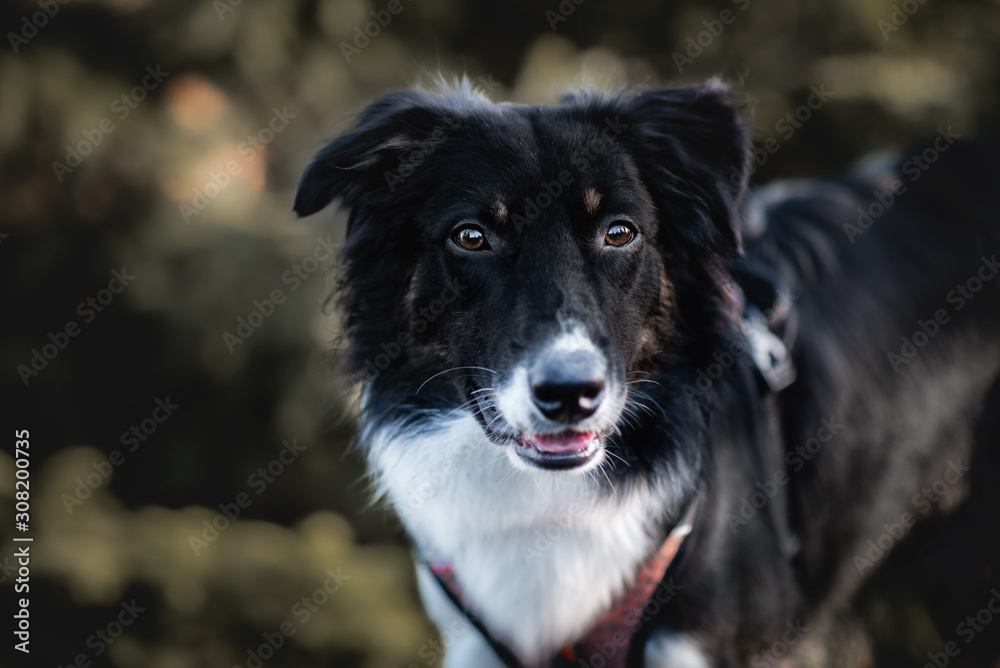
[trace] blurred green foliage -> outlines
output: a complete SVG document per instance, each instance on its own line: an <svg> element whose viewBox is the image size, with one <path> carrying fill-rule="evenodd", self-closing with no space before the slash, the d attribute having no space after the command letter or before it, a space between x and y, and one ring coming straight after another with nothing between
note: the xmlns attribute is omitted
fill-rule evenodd
<svg viewBox="0 0 1000 668"><path fill-rule="evenodd" d="M311 261L343 239L342 211L299 222L289 212L297 177L313 152L378 93L419 82L437 71L468 74L497 99L546 103L570 86L691 82L718 75L742 86L748 119L761 141L776 140L758 166L755 181L839 170L868 152L907 145L947 125L966 136L997 134L1000 105L1000 4L994 2L860 0L667 2L663 0L511 2L402 0L386 26L370 27L390 4L381 0L79 0L70 3L7 2L0 10L7 43L0 53L0 254L4 311L1 350L5 425L32 431L33 610L36 632L31 665L68 665L81 652L96 664L122 667L243 666L264 635L292 622L296 629L265 666L427 666L435 662L434 631L419 609L406 546L390 513L370 506L358 457L346 453L352 434L353 391L335 371L337 316L323 306L332 278ZM870 665L867 634L899 665L915 665L939 641L921 610L903 604L905 623L892 622L877 605L867 631L848 624L829 633L846 636L840 657L810 658L816 663ZM87 640L133 598L148 609L99 655ZM198 554L190 541L244 493L253 501ZM303 623L294 606L317 591L338 567L350 579ZM308 447L261 491L252 482L292 438ZM13 508L13 442L4 439L0 462L0 508ZM816 86L833 95L804 122L789 122ZM159 399L168 398L180 407L163 422L148 422ZM50 360L43 350L73 323L80 329ZM115 269L136 276L120 294L104 293ZM10 521L0 522L0 562L12 553ZM122 459L107 479L99 474L116 449ZM12 578L5 567L0 591L11 595ZM240 336L240 319L261 324Z"/></svg>

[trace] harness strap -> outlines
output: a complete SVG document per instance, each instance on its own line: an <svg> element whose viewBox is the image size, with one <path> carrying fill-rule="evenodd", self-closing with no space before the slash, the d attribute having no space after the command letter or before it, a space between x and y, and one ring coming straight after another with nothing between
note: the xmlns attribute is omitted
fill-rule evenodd
<svg viewBox="0 0 1000 668"><path fill-rule="evenodd" d="M450 563L438 561L427 561L426 564L446 595L452 603L479 632L491 647L499 659L509 668L523 668L521 663L514 653L504 644L495 638L487 629L481 620L470 610L461 597L461 589L456 579L454 569Z"/></svg>
<svg viewBox="0 0 1000 668"><path fill-rule="evenodd" d="M761 262L741 266L738 282L730 281L723 286L734 319L747 342L750 357L754 364L763 399L766 394L777 395L796 380L797 372L791 352L797 333L797 312L792 307L793 296L787 284L773 267ZM753 473L758 480L766 480L779 466L783 453L775 452L769 436L761 431L768 426L765 419L749 430L758 429L757 437L745 441L749 446L746 452ZM786 557L791 558L799 550L800 542L789 526L789 516L784 495L777 495L768 506L768 514L776 531L781 538L781 547Z"/></svg>
<svg viewBox="0 0 1000 668"><path fill-rule="evenodd" d="M491 633L465 602L453 567L447 562L427 561L427 566L451 601L480 633L508 668L559 668L578 665L581 659L589 662L596 656L602 657L605 668L625 668L633 637L641 625L643 613L668 572L687 536L691 533L698 502L697 496L681 519L658 549L639 566L633 583L615 596L610 607L604 611L577 641L566 644L547 661L531 666L525 665L507 645ZM608 647L616 649L608 658Z"/></svg>

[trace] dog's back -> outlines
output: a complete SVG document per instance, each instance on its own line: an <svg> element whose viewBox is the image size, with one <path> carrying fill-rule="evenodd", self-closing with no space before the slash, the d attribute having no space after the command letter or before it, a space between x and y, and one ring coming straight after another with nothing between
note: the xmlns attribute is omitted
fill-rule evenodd
<svg viewBox="0 0 1000 668"><path fill-rule="evenodd" d="M791 294L789 330L799 379L779 399L784 449L771 455L791 464L787 503L792 539L798 548L793 563L808 605L839 609L854 595L861 580L883 566L896 544L905 543L890 574L906 573L945 634L982 606L998 583L1000 504L996 482L1000 477L1000 450L996 428L1000 409L1000 153L995 145L962 142L946 130L896 159L876 158L838 179L782 183L753 192L747 204L747 264L751 275L762 271ZM997 642L981 641L966 656L996 656ZM916 530L912 540L903 541L918 522L937 517ZM968 501L956 515L952 513L962 500Z"/></svg>

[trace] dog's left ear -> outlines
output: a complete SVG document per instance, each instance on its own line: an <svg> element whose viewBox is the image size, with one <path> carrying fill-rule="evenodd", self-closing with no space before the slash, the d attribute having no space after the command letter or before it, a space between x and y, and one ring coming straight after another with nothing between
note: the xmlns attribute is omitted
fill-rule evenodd
<svg viewBox="0 0 1000 668"><path fill-rule="evenodd" d="M643 91L622 99L624 114L630 126L623 135L624 140L633 142L632 150L648 188L667 225L691 242L701 244L723 253L740 251L741 243L737 208L747 183L749 134L732 100L730 91L722 82L713 81L700 86Z"/></svg>
<svg viewBox="0 0 1000 668"><path fill-rule="evenodd" d="M353 208L364 196L391 195L396 187L409 173L400 168L400 157L421 152L429 152L429 147L444 139L444 130L455 126L456 120L439 98L423 91L412 90L390 93L367 107L350 130L334 139L318 153L301 178L295 197L294 210L298 216L311 215L328 205L335 198L341 196L346 207Z"/></svg>

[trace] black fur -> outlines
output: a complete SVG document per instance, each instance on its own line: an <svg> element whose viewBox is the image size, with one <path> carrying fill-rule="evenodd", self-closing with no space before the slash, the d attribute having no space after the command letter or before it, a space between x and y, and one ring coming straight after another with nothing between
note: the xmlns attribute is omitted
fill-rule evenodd
<svg viewBox="0 0 1000 668"><path fill-rule="evenodd" d="M613 468L615 487L653 480L675 515L701 492L696 528L673 575L684 589L640 635L664 626L691 633L716 665L770 665L767 650L797 619L812 626L844 608L887 556L869 568L855 559L908 511L920 520L948 511L952 541L969 541L963 568L950 574L960 586L918 588L942 612L937 620L944 638L997 587L997 435L982 432L983 417L1000 410L1000 276L961 305L951 292L1000 251L1000 173L996 148L950 141L925 171L902 158L879 160L838 178L780 184L745 195L749 136L724 87L713 85L600 95L576 94L553 106L495 105L468 93L394 92L367 108L353 128L323 149L304 174L294 206L299 215L311 215L339 196L350 212L341 296L347 319L351 371L367 381L369 421L418 420L422 409L460 406L494 380L484 371L437 372L458 367L502 368L551 333L557 314L582 318L620 378L655 380L640 386L652 411L621 421L606 446L630 465ZM774 306L773 328L789 342L798 378L777 396L765 390L748 354L731 354L743 341L733 283L764 310ZM600 191L602 208L626 212L638 227L642 244L609 252L598 244L604 219L583 209L584 190ZM493 249L489 256L457 253L449 235L457 223L472 219L487 229ZM927 511L917 496L959 459L974 468ZM894 363L889 356L943 308L949 317L912 359ZM864 230L858 215L897 180L907 188ZM499 445L517 436L488 407L478 404L483 428ZM960 659L971 663L998 655L998 642L983 638ZM549 206L530 206L565 171L571 176ZM832 420L836 433L813 455L801 449ZM440 314L426 310L443 294L456 298ZM744 505L762 490L770 498L752 514ZM706 380L713 365L727 368L722 378ZM501 218L493 207L499 196L510 210ZM942 544L938 534L924 536L929 550ZM788 482L768 486L780 470Z"/></svg>

